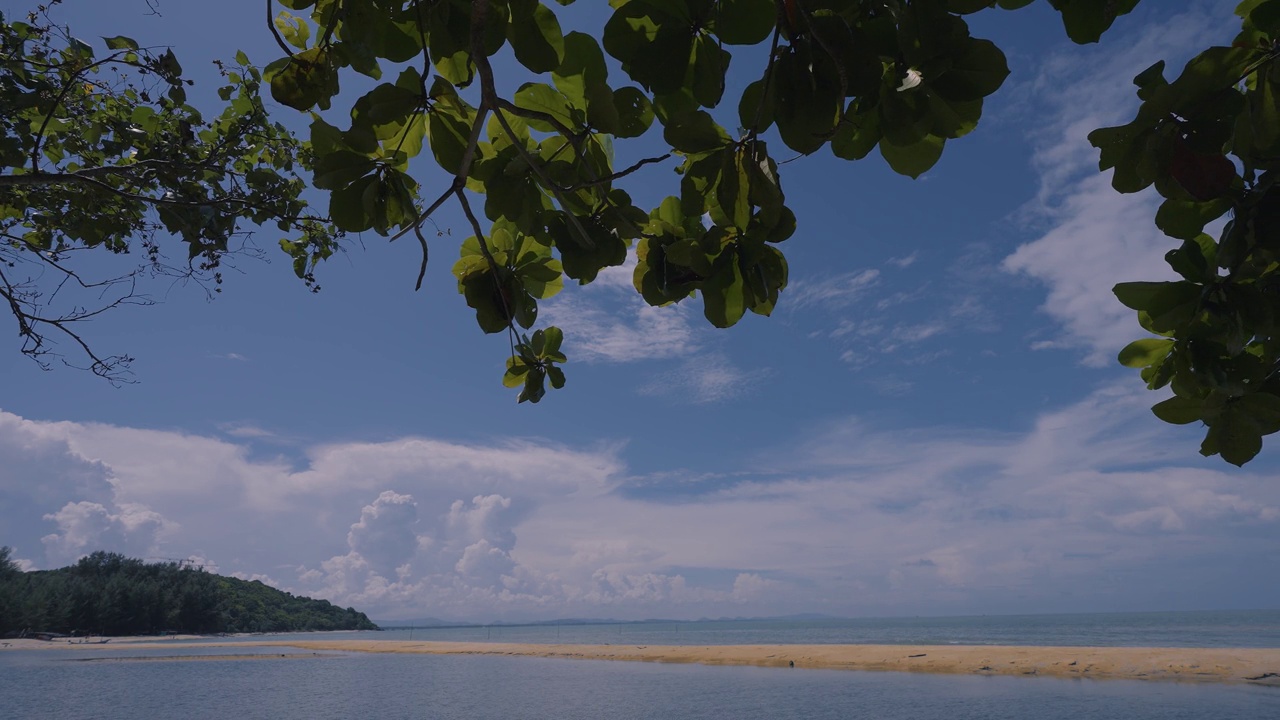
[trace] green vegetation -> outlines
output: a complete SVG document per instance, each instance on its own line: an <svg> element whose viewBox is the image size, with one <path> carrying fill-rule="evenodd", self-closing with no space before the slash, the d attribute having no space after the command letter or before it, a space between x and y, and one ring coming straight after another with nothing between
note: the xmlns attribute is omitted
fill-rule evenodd
<svg viewBox="0 0 1280 720"><path fill-rule="evenodd" d="M537 0L278 0L285 9L268 24L284 56L258 71L239 53L219 97L230 105L211 121L189 106L173 52L149 52L126 37L107 38L103 57L38 11L23 22L0 22L0 107L11 108L0 128L0 291L14 313L26 353L48 354L47 332L67 334L89 357L94 371L111 376L128 358L99 358L70 327L95 311L46 314L40 271L92 287L63 262L69 252L90 247L126 252L133 236L152 260L161 229L185 241L194 271L214 276L241 221L272 221L288 235L279 242L308 286L346 232L415 237L422 248L421 284L429 253L422 226L442 204L456 202L471 227L452 272L482 331L509 336L504 383L532 403L565 384L560 328L538 327L538 303L562 291L566 278L585 284L635 253L634 288L653 306L701 298L705 318L716 327L734 326L747 312L770 315L789 281L781 244L803 227L786 203L779 160L825 150L852 162L877 150L895 172L917 178L940 160L946 144L974 131L989 97L1010 73L1004 53L989 40L972 37L965 16L1024 8L1033 0L610 0L612 15L593 32L563 32L557 13L572 12ZM1208 425L1201 451L1241 466L1260 451L1263 437L1280 428L1280 0L1244 0L1236 10L1243 28L1235 40L1197 55L1171 83L1158 62L1135 78L1142 107L1134 122L1089 136L1120 193L1154 187L1165 199L1154 223L1174 240L1167 261L1185 279L1174 283L1122 283L1115 292L1151 334L1120 353L1153 389L1170 386L1176 397L1154 407L1163 421ZM1073 42L1094 43L1140 0L1049 0ZM652 208L637 207L622 185L665 165L678 171L669 196ZM257 93L265 83L275 101L308 115L310 141L300 141L267 120ZM735 98L724 95L734 54L753 54L762 73ZM338 126L328 121L343 80L379 83L352 103ZM453 180L427 192L409 172L414 162L436 162ZM645 135L660 150L623 167L615 165L615 149ZM298 170L327 198L325 217L305 214ZM499 84L490 59L507 50L522 68ZM1218 239L1203 233L1206 223L1232 215Z"/></svg>
<svg viewBox="0 0 1280 720"><path fill-rule="evenodd" d="M82 634L129 635L161 633L282 632L330 630L378 630L363 613L338 607L325 600L297 597L257 582L221 576L172 562L147 563L115 553L95 552L71 566L55 570L23 572L10 559L11 549L0 547L0 637L27 630Z"/></svg>

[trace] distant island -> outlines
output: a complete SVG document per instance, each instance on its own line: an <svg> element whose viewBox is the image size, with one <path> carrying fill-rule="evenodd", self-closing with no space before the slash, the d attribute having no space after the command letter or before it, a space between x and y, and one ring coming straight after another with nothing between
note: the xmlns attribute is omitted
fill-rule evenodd
<svg viewBox="0 0 1280 720"><path fill-rule="evenodd" d="M9 548L0 548L0 637L11 637L24 632L88 635L200 634L350 630L379 630L378 626L353 608L343 609L327 601L296 596L261 583L214 574L176 562L149 563L116 553L94 552L70 566L54 570L23 572L10 558Z"/></svg>
<svg viewBox="0 0 1280 720"><path fill-rule="evenodd" d="M689 619L649 618L637 620L625 620L613 618L564 618L544 620L506 621L500 620L489 622L447 620L433 617L393 620L382 620L378 623L382 629L458 629L473 628L573 626L614 625L635 625L711 623L758 622L807 622L846 619L836 616L817 613L799 613L780 616L744 616Z"/></svg>

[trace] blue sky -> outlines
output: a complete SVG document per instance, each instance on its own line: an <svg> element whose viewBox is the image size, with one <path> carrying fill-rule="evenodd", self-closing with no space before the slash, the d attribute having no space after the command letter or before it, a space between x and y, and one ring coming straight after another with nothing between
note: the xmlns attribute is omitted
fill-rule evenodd
<svg viewBox="0 0 1280 720"><path fill-rule="evenodd" d="M820 153L784 165L783 185L801 228L785 245L792 281L774 318L749 317L728 332L708 327L698 305L649 309L630 287L629 268L604 273L592 287L571 287L544 307L544 317L567 330L568 386L536 406L520 405L500 383L505 340L480 334L449 273L466 225L451 207L442 210L424 290L414 293L417 246L370 236L320 269L321 294L308 294L265 232L255 239L270 261L240 260L214 302L199 288L156 281L145 289L161 303L112 313L85 331L98 349L134 354L137 384L118 389L74 369L43 372L11 347L0 355L0 540L32 567L56 567L100 547L146 557L197 557L226 572L356 606L378 618L532 619L574 616L687 617L815 612L872 615L1275 607L1280 582L1273 547L1280 518L1279 463L1271 446L1244 471L1198 456L1199 428L1163 426L1146 409L1158 399L1113 358L1141 330L1108 291L1114 282L1167 277L1161 255L1174 245L1152 226L1153 198L1113 193L1084 137L1092 128L1126 121L1134 109L1131 77L1162 57L1175 67L1200 48L1231 41L1233 2L1149 2L1119 21L1100 46L1073 47L1045 1L1016 13L982 12L970 24L1006 50L1013 73L972 135L950 143L940 164L917 182L895 176L877 156L850 164ZM215 86L209 61L243 48L259 63L276 57L258 1L162 2L155 18L141 0L67 0L61 15L81 37L130 34L150 44L171 44L206 98ZM626 187L641 204L655 204L675 187L668 166L639 172ZM447 180L426 161L414 171L430 196ZM563 22L586 28L603 16L604 4L578 3L585 15ZM750 50L737 49L734 83L752 80ZM278 107L280 120L300 127L298 114ZM28 7L0 0L9 17Z"/></svg>

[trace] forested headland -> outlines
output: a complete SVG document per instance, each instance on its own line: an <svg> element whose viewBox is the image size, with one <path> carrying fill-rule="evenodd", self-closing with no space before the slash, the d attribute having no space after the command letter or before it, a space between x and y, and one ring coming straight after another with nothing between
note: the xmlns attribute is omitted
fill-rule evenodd
<svg viewBox="0 0 1280 720"><path fill-rule="evenodd" d="M12 561L10 548L3 546L0 550L0 637L38 631L69 634L130 635L165 633L190 633L194 634L379 629L363 612L336 606L328 601L296 596L261 583L218 575L177 562L149 563L114 553L96 552L65 568L24 572Z"/></svg>

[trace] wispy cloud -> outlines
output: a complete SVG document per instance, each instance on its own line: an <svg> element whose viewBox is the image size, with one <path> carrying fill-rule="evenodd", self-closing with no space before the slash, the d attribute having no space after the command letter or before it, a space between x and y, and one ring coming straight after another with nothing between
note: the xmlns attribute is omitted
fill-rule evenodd
<svg viewBox="0 0 1280 720"><path fill-rule="evenodd" d="M1042 129L1032 137L1035 148L1032 165L1040 177L1039 191L1022 213L1024 222L1047 229L1003 260L1004 270L1029 276L1048 286L1048 296L1041 310L1062 326L1064 334L1056 340L1035 342L1035 349L1066 347L1083 349L1086 365L1107 365L1126 342L1142 335L1132 312L1115 301L1110 289L1118 282L1169 279L1173 274L1161 258L1176 244L1152 225L1158 199L1152 191L1122 196L1110 187L1110 175L1097 172L1097 151L1090 146L1086 136L1092 129L1128 122L1139 103L1130 79L1157 60L1168 59L1173 69L1192 52L1229 39L1233 32L1221 21L1224 13L1193 10L1144 27L1140 32L1099 45L1099 50L1088 54L1078 50L1048 58L1033 81L1019 90L1038 108L1037 121Z"/></svg>
<svg viewBox="0 0 1280 720"><path fill-rule="evenodd" d="M892 270L865 269L799 284L799 302L790 297L786 307L803 311L803 321L825 323L826 327L809 332L809 338L830 340L841 360L858 371L884 361L919 364L922 359L935 359L951 351L936 345L954 334L990 333L1000 330L999 318L993 309L1000 286L995 277L1003 274L989 244L971 243L958 249L943 273L926 275L916 265L918 252L884 262Z"/></svg>
<svg viewBox="0 0 1280 720"><path fill-rule="evenodd" d="M887 264L892 265L900 269L904 269L915 263L919 256L919 250L911 252L908 256L891 258L887 262Z"/></svg>
<svg viewBox="0 0 1280 720"><path fill-rule="evenodd" d="M650 307L633 288L631 277L636 263L633 255L624 266L603 270L593 283L584 287L573 287L542 306L541 319L564 328L568 353L574 361L624 363L683 357L696 353L700 347L689 319L691 309L686 305Z"/></svg>
<svg viewBox="0 0 1280 720"><path fill-rule="evenodd" d="M223 423L218 426L219 430L232 437L246 439L255 439L275 441L290 441L295 440L272 430L266 429L250 423Z"/></svg>
<svg viewBox="0 0 1280 720"><path fill-rule="evenodd" d="M749 391L771 373L769 368L744 369L736 365L723 355L718 353L703 355L689 359L673 370L662 373L640 388L640 394L667 396L698 404L721 402L731 399Z"/></svg>
<svg viewBox="0 0 1280 720"><path fill-rule="evenodd" d="M881 272L876 269L864 269L819 279L803 280L795 283L788 290L787 307L797 310L816 305L824 305L830 307L842 307L862 299L868 291L878 284Z"/></svg>

